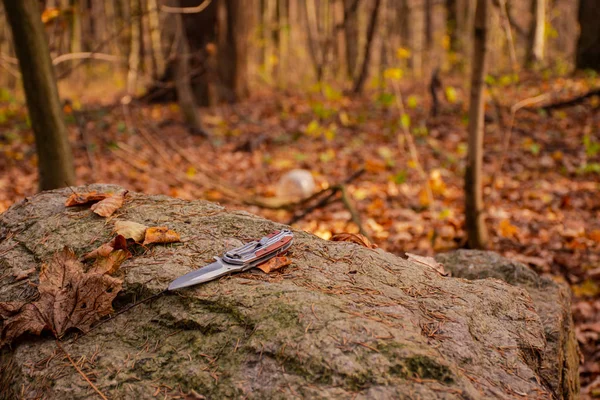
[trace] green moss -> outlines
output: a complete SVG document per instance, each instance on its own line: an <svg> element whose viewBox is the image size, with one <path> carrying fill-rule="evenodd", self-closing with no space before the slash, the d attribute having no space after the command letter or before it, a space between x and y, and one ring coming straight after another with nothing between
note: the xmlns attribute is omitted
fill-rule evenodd
<svg viewBox="0 0 600 400"><path fill-rule="evenodd" d="M454 382L454 379L452 373L448 367L439 364L434 360L426 356L415 356L407 359L404 363L410 376L418 377L424 379L432 379L446 384L450 384Z"/></svg>

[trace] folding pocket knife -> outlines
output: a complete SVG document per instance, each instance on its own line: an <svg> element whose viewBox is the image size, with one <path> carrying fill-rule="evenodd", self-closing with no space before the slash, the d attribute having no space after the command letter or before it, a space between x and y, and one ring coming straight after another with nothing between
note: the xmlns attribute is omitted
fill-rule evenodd
<svg viewBox="0 0 600 400"><path fill-rule="evenodd" d="M221 257L215 257L216 261L199 269L188 273L172 281L168 287L169 291L191 286L213 280L228 274L246 271L265 262L274 257L287 251L292 244L293 240L293 234L289 229L284 229L273 232L257 241L253 241L234 249L228 251Z"/></svg>

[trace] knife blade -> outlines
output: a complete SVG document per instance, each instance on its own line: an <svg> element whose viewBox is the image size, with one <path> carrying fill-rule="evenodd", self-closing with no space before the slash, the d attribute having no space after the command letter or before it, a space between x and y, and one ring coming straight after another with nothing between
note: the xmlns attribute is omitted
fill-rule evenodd
<svg viewBox="0 0 600 400"><path fill-rule="evenodd" d="M187 287L210 281L232 273L245 271L263 263L274 257L287 251L292 244L293 240L293 233L287 229L276 231L262 238L258 241L253 241L239 247L226 252L222 257L215 257L216 261L199 269L190 272L182 276L177 278L170 283L167 290L170 291Z"/></svg>

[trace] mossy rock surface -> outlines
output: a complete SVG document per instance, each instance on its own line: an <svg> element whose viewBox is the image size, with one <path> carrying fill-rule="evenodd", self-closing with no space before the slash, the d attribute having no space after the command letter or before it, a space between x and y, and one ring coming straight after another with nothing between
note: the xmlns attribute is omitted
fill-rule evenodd
<svg viewBox="0 0 600 400"><path fill-rule="evenodd" d="M548 332L528 290L496 279L471 280L443 277L425 265L413 263L383 251L364 248L352 243L325 241L307 233L295 231L295 242L288 254L293 264L269 275L255 270L164 295L138 306L83 335L74 333L62 338L61 345L87 377L109 399L200 398L242 398L265 399L315 398L332 399L430 399L549 398L562 396L543 373ZM131 193L125 205L109 220L97 216L87 207L64 208L70 189L44 192L16 204L0 216L0 301L25 300L36 293L28 281L15 281L15 274L36 267L30 281L36 283L41 262L68 245L80 256L110 239L115 220L130 220L150 226L167 226L181 234L182 243L150 246L122 264L123 290L113 304L116 310L160 292L176 277L207 264L226 250L284 226L241 211L231 211L213 203ZM48 334L41 337L25 337L0 352L0 398L88 399L98 396L88 382L78 373ZM74 189L79 192L117 190L117 186L93 185Z"/></svg>

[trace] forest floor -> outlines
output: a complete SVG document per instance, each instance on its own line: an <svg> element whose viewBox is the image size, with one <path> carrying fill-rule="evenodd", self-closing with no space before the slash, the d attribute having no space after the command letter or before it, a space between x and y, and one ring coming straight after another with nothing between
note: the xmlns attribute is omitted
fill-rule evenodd
<svg viewBox="0 0 600 400"><path fill-rule="evenodd" d="M207 199L286 223L293 217L293 211L268 209L253 204L257 197L273 198L279 177L294 167L311 170L319 190L334 186L364 167L365 172L346 186L349 201L355 206L363 228L378 246L400 255L409 252L432 254L465 246L463 191L467 128L467 91L458 87L445 87L440 93L442 100L439 115L430 117L427 87L416 85L402 86L406 116L400 115L394 95L382 91L352 99L326 85L304 94L266 91L243 103L201 110L205 125L212 133L212 145L206 139L188 134L175 105L119 104L109 106L74 103L65 107L75 154L78 183L102 182L119 184L133 191L164 194L187 199ZM570 285L574 293L573 312L583 357L581 375L585 395L600 394L600 117L598 96L568 107L546 111L541 106L578 95L600 84L598 77L542 80L532 78L517 85L510 82L493 82L490 91L494 100L486 109L487 122L484 157L486 218L490 233L490 248ZM0 212L37 189L35 145L23 105L4 95L0 108ZM303 216L294 226L328 239L335 233L359 231L338 194L334 201ZM535 105L517 110L511 134L511 108L520 101L547 93ZM417 160L412 157L403 127L409 129L416 148ZM295 211L299 213L309 205L302 204Z"/></svg>

